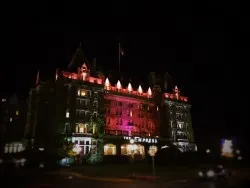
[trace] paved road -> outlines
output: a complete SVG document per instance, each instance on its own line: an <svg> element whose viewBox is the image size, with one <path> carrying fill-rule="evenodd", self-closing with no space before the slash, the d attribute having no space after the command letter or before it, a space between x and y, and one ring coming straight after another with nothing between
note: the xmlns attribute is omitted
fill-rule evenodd
<svg viewBox="0 0 250 188"><path fill-rule="evenodd" d="M216 183L212 182L187 181L182 180L178 181L168 182L152 182L142 181L120 182L112 182L97 180L88 180L80 178L81 177L61 176L60 176L59 180L58 177L49 176L45 176L42 178L40 178L40 182L38 181L37 180L33 187L35 188L40 187L36 185L39 185L46 184L42 182L47 182L48 187L57 187L64 188L68 187L72 188L76 187L93 188L91 187L100 188L154 188L237 188L250 187L245 185L243 186L241 181L231 182L225 181L221 181ZM248 184L249 186L249 182L248 180Z"/></svg>
<svg viewBox="0 0 250 188"><path fill-rule="evenodd" d="M154 182L133 180L127 181L112 181L101 179L96 179L86 178L82 176L73 175L69 175L65 173L66 174L55 175L57 174L36 174L22 175L14 178L13 176L8 178L4 178L4 183L1 179L0 187L17 187L40 188L44 187L57 188L68 188L68 187L72 188L76 188L80 187L89 188L95 187L96 188L100 187L101 188L164 188L207 188L234 188L249 187L249 180L247 185L241 185L242 181L241 179L231 178L230 181L221 181L217 183L209 182L202 182L191 180L181 180L169 182L163 181Z"/></svg>

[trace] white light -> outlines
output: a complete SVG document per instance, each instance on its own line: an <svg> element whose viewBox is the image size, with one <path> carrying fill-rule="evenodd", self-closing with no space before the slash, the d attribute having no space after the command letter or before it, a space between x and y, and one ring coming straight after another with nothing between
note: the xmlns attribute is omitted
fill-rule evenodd
<svg viewBox="0 0 250 188"><path fill-rule="evenodd" d="M66 118L69 118L69 113L70 112L66 111Z"/></svg>
<svg viewBox="0 0 250 188"><path fill-rule="evenodd" d="M168 148L168 146L166 145L164 146L162 146L161 149Z"/></svg>
<svg viewBox="0 0 250 188"><path fill-rule="evenodd" d="M223 166L221 165L216 166L221 169L223 169Z"/></svg>
<svg viewBox="0 0 250 188"><path fill-rule="evenodd" d="M44 148L39 148L39 151L44 151Z"/></svg>
<svg viewBox="0 0 250 188"><path fill-rule="evenodd" d="M213 177L215 174L213 170L209 170L207 173L208 178L209 177Z"/></svg>
<svg viewBox="0 0 250 188"><path fill-rule="evenodd" d="M221 155L227 157L233 157L233 142L234 141L230 140L225 139L222 145L222 148Z"/></svg>
<svg viewBox="0 0 250 188"><path fill-rule="evenodd" d="M240 150L236 150L236 154L240 154Z"/></svg>
<svg viewBox="0 0 250 188"><path fill-rule="evenodd" d="M130 144L134 144L134 139L130 139Z"/></svg>
<svg viewBox="0 0 250 188"><path fill-rule="evenodd" d="M39 166L39 168L44 168L44 164L42 163L40 163Z"/></svg>
<svg viewBox="0 0 250 188"><path fill-rule="evenodd" d="M199 171L201 172L198 172L198 175L201 177L203 177L203 172Z"/></svg>
<svg viewBox="0 0 250 188"><path fill-rule="evenodd" d="M242 160L242 156L238 156L237 159L238 160Z"/></svg>
<svg viewBox="0 0 250 188"><path fill-rule="evenodd" d="M211 152L209 148L208 150L207 148L206 153L210 153Z"/></svg>

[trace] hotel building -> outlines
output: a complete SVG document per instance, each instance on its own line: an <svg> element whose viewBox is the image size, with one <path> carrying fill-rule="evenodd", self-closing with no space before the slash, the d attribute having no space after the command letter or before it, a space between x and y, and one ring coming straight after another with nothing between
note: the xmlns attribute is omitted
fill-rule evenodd
<svg viewBox="0 0 250 188"><path fill-rule="evenodd" d="M97 118L102 117L104 122L103 129L103 152L104 156L113 155L139 155L143 158L147 155L149 151L155 151L170 142L174 143L183 151L189 150L193 139L190 110L190 106L187 102L187 98L179 95L179 91L176 86L174 94L162 93L158 86L148 87L145 91L140 85L134 89L131 83L123 84L118 79L115 85L110 84L109 78L105 78L102 73L93 72L92 75L85 62L81 67L79 67L77 73L56 70L55 83L47 83L37 82L37 86L30 92L26 131L26 137L33 141L32 147L40 147L53 149L53 144L50 144L54 138L52 133L57 132L65 134L75 145L77 149L74 149L82 156L90 153L95 155L97 151L98 142L96 135L98 133Z"/></svg>

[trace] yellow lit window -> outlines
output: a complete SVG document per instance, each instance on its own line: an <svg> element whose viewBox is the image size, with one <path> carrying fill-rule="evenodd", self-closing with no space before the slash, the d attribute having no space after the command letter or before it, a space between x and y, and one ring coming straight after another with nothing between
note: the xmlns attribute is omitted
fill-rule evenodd
<svg viewBox="0 0 250 188"><path fill-rule="evenodd" d="M96 132L96 125L93 125L93 132L91 133L95 134Z"/></svg>
<svg viewBox="0 0 250 188"><path fill-rule="evenodd" d="M19 115L19 111L17 109L16 114L17 117Z"/></svg>
<svg viewBox="0 0 250 188"><path fill-rule="evenodd" d="M81 90L81 96L85 96L86 95L86 91L85 90Z"/></svg>
<svg viewBox="0 0 250 188"><path fill-rule="evenodd" d="M104 155L116 155L116 146L113 144L108 144L104 145Z"/></svg>
<svg viewBox="0 0 250 188"><path fill-rule="evenodd" d="M84 126L85 125L81 124L79 126L79 133L84 133Z"/></svg>
<svg viewBox="0 0 250 188"><path fill-rule="evenodd" d="M79 130L78 128L80 134L81 133L88 133L87 125L85 124L86 125L82 124L79 124Z"/></svg>

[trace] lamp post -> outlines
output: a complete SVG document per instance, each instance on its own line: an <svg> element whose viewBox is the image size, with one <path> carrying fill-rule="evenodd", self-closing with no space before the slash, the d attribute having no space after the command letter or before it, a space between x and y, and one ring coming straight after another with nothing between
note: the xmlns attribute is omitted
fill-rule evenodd
<svg viewBox="0 0 250 188"><path fill-rule="evenodd" d="M134 148L134 139L130 139L130 143L132 147L131 146L132 151L131 149L132 156L132 160L134 160L134 151L135 153Z"/></svg>
<svg viewBox="0 0 250 188"><path fill-rule="evenodd" d="M155 176L155 162L154 158L156 151L152 149L150 151L149 149L149 154L152 158L152 164L153 176Z"/></svg>

